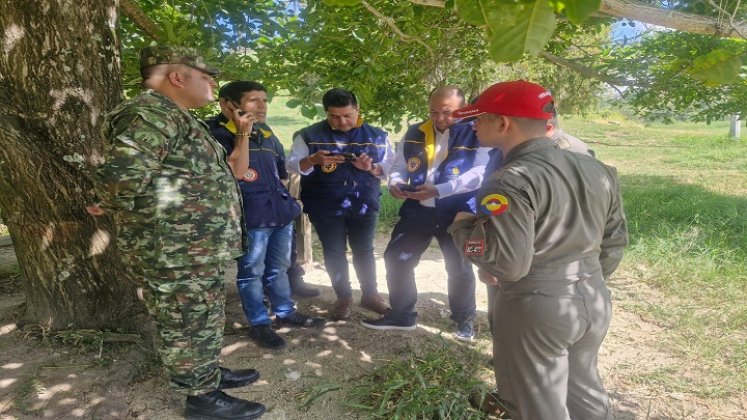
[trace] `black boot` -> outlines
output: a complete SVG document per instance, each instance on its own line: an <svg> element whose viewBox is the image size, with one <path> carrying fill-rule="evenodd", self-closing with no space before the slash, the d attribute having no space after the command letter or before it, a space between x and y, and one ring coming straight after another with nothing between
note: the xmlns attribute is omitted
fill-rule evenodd
<svg viewBox="0 0 747 420"><path fill-rule="evenodd" d="M246 420L259 418L265 411L265 406L259 403L240 399L230 396L219 390L216 390L209 393L197 396L187 396L185 415L189 420L225 419L234 420Z"/></svg>
<svg viewBox="0 0 747 420"><path fill-rule="evenodd" d="M292 295L301 298L305 298L316 297L320 295L320 291L317 289L312 287L305 283L303 277L290 277L289 279Z"/></svg>
<svg viewBox="0 0 747 420"><path fill-rule="evenodd" d="M221 375L220 381L218 389L228 389L246 386L256 381L259 377L259 373L253 369L248 369L230 370L226 368L220 367Z"/></svg>

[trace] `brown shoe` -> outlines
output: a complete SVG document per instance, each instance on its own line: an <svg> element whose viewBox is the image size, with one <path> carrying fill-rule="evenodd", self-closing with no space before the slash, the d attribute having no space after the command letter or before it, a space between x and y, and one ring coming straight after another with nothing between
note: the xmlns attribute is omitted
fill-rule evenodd
<svg viewBox="0 0 747 420"><path fill-rule="evenodd" d="M361 306L372 311L377 313L383 315L390 311L390 307L386 303L382 297L378 293L374 293L376 294L363 295L361 299Z"/></svg>
<svg viewBox="0 0 747 420"><path fill-rule="evenodd" d="M491 418L506 419L510 419L510 415L506 407L509 403L498 396L496 391L483 393L479 392L473 392L470 396L470 402L473 407L485 413L490 415Z"/></svg>
<svg viewBox="0 0 747 420"><path fill-rule="evenodd" d="M351 308L353 301L352 297L348 298L338 298L332 307L330 311L330 316L332 320L345 320L349 318L351 314Z"/></svg>

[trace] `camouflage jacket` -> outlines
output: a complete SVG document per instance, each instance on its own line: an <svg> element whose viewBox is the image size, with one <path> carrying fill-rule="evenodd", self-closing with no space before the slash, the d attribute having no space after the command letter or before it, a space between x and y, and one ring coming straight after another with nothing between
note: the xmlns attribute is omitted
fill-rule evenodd
<svg viewBox="0 0 747 420"><path fill-rule="evenodd" d="M114 213L118 227L118 245L134 262L151 267L182 267L216 263L240 256L244 249L245 240L240 191L226 160L225 150L214 140L205 124L156 91L149 90L121 104L107 116L103 126L103 134L108 140L104 163L97 170L97 189L102 209Z"/></svg>

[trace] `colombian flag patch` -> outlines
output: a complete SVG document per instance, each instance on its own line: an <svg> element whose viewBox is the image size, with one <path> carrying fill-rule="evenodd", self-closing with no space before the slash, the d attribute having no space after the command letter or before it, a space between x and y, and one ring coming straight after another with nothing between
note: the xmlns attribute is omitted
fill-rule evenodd
<svg viewBox="0 0 747 420"><path fill-rule="evenodd" d="M507 211L509 207L509 203L508 198L501 194L489 194L483 198L481 202L481 206L482 210L485 214L493 216L497 216Z"/></svg>

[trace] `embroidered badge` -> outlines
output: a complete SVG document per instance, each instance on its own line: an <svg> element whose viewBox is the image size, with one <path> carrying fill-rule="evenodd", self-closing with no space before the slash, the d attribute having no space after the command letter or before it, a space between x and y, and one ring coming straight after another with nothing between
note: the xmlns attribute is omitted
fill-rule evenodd
<svg viewBox="0 0 747 420"><path fill-rule="evenodd" d="M497 216L503 213L507 210L509 206L509 202L507 198L503 195L499 194L491 194L484 197L481 202L482 210L487 215Z"/></svg>
<svg viewBox="0 0 747 420"><path fill-rule="evenodd" d="M326 173L330 173L334 171L337 168L337 164L333 163L332 164L322 165L321 167L322 171Z"/></svg>
<svg viewBox="0 0 747 420"><path fill-rule="evenodd" d="M480 256L484 255L485 251L485 244L484 239L469 239L465 242L464 251L464 256Z"/></svg>
<svg viewBox="0 0 747 420"><path fill-rule="evenodd" d="M452 175L459 175L460 173L460 171L458 167L454 167L451 169Z"/></svg>
<svg viewBox="0 0 747 420"><path fill-rule="evenodd" d="M259 177L259 175L257 171L251 168L248 169L248 170L243 176L242 180L246 182L255 182Z"/></svg>
<svg viewBox="0 0 747 420"><path fill-rule="evenodd" d="M421 160L417 157L413 157L409 159L408 160L407 165L409 173L410 172L414 172L419 168L421 164Z"/></svg>

